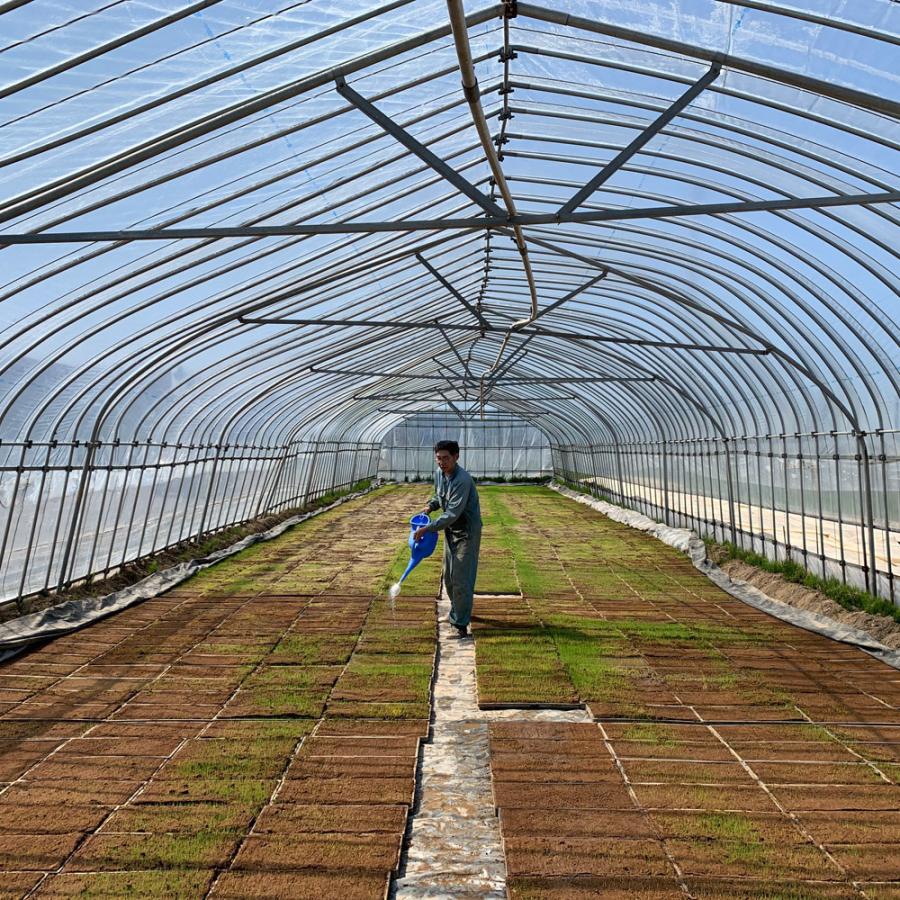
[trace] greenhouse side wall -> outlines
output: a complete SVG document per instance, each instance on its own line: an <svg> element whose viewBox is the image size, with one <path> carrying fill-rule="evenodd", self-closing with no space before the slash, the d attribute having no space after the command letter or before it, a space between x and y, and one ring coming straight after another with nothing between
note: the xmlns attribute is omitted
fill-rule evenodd
<svg viewBox="0 0 900 900"><path fill-rule="evenodd" d="M836 432L793 435L701 439L598 445L553 446L553 463L557 474L593 492L671 525L690 528L705 538L732 543L773 560L793 560L817 576L840 581L898 603L895 574L900 562L900 432L884 431L863 436Z"/></svg>
<svg viewBox="0 0 900 900"><path fill-rule="evenodd" d="M379 444L329 441L299 442L280 448L255 444L183 445L147 442L71 443L53 442L4 442L0 470L0 599L7 600L59 589L90 576L106 575L124 564L157 553L174 545L264 516L300 508L329 493L344 490L375 476L379 457Z"/></svg>

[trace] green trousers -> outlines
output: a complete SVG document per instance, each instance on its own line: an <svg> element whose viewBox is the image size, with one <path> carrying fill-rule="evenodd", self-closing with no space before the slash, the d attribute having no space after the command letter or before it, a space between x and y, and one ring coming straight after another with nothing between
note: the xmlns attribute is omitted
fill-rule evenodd
<svg viewBox="0 0 900 900"><path fill-rule="evenodd" d="M454 539L445 531L443 566L444 583L450 600L450 624L461 627L468 626L471 619L480 545L481 528L464 537Z"/></svg>

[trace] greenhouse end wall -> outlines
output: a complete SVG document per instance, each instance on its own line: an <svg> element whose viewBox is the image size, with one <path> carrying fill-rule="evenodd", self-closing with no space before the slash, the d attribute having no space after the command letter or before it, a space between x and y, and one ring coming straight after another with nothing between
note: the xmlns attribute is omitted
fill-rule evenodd
<svg viewBox="0 0 900 900"><path fill-rule="evenodd" d="M549 442L543 433L520 418L511 416L500 419L494 413L486 422L479 419L462 421L457 417L439 413L417 415L389 430L383 441L379 469L379 476L392 480L431 480L435 471L433 446L439 440L456 440L461 448L460 464L476 478L543 478L552 475L552 462Z"/></svg>

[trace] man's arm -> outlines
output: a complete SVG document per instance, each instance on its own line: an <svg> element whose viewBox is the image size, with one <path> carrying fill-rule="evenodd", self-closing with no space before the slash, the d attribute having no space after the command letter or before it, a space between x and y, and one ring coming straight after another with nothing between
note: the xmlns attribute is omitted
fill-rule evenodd
<svg viewBox="0 0 900 900"><path fill-rule="evenodd" d="M442 515L423 528L427 531L435 531L442 530L456 522L464 512L467 505L472 484L471 479L456 479L451 482L447 506Z"/></svg>

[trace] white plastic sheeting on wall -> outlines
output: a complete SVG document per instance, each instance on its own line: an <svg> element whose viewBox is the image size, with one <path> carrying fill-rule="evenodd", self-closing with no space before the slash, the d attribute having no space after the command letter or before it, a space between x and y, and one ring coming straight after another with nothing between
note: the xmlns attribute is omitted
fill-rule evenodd
<svg viewBox="0 0 900 900"><path fill-rule="evenodd" d="M456 440L461 448L460 464L475 477L542 477L551 473L550 449L547 439L540 431L519 418L490 411L483 422L480 418L462 421L455 414L425 413L414 415L388 432L383 441L379 471L381 477L398 480L431 479L435 470L433 446L438 440Z"/></svg>

